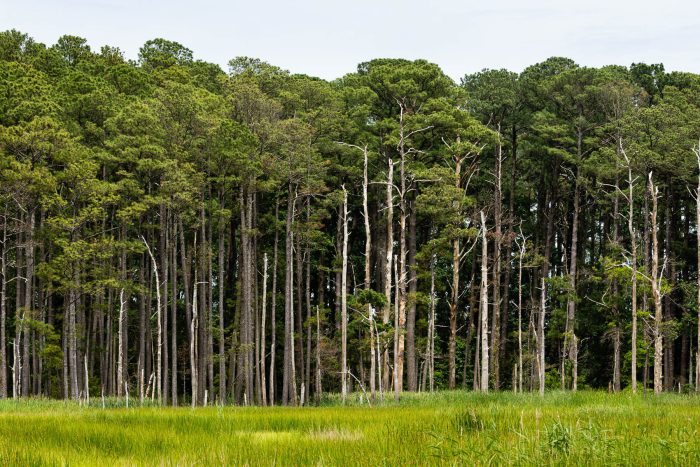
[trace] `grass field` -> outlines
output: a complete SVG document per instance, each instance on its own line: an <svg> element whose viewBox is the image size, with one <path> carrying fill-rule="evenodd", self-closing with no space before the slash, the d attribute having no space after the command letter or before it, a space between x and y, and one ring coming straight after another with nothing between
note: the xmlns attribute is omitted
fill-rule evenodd
<svg viewBox="0 0 700 467"><path fill-rule="evenodd" d="M392 402L370 408L354 400L343 408L330 398L321 407L301 408L118 408L86 407L70 403L37 400L0 402L0 465L298 465L427 465L511 464L528 465L558 464L581 465L700 465L700 397L668 394L661 397L593 392L549 393L543 398L533 394L516 395L508 393L483 395L467 392L447 392L430 395L406 395L398 406Z"/></svg>

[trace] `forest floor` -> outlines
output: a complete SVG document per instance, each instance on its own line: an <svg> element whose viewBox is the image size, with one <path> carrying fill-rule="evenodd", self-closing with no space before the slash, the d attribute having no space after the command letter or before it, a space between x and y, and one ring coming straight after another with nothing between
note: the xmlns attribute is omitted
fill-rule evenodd
<svg viewBox="0 0 700 467"><path fill-rule="evenodd" d="M659 396L580 391L576 393L553 392L545 395L500 393L486 395L459 391L431 394L405 394L400 403L388 402L369 407L357 395L343 408L334 397L326 399L320 407L296 408L277 407L173 408L141 407L110 407L117 401L107 401L107 408L102 408L102 400L93 401L90 407L58 401L32 400L0 402L0 465L433 465L511 464L530 465L700 465L700 396L669 394Z"/></svg>

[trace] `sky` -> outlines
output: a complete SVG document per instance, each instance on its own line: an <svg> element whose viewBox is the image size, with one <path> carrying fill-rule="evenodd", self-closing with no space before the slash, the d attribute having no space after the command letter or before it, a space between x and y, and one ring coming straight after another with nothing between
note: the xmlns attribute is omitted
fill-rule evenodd
<svg viewBox="0 0 700 467"><path fill-rule="evenodd" d="M179 42L194 51L195 58L219 64L226 71L228 59L238 56L257 57L292 72L333 79L355 70L358 63L380 57L423 58L438 64L453 79L487 68L506 68L516 72L551 56L566 56L585 66L628 65L634 62L663 63L667 69L700 73L700 0L492 0L488 1L466 0L294 0L282 1L254 0L201 0L196 2L179 0L0 0L0 30L17 29L50 46L64 33L84 37L95 51L104 45L118 46L128 58L137 58L139 48L147 40L159 37Z"/></svg>

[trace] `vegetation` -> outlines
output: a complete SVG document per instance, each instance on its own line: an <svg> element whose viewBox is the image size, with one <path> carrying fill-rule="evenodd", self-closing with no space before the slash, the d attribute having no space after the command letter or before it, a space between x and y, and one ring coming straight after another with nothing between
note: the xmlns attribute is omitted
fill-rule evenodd
<svg viewBox="0 0 700 467"><path fill-rule="evenodd" d="M68 464L72 465L201 464L271 465L277 463L301 465L440 465L470 464L573 465L694 465L700 461L700 439L697 434L700 412L696 397L669 394L661 397L595 392L551 392L541 399L537 394L486 394L447 391L436 394L406 395L398 406L391 402L370 409L353 394L348 402L352 407L339 407L339 396L315 408L165 408L100 408L102 401L93 399L90 406L37 400L7 401L0 404L0 438L13 441L0 444L0 461L5 465Z"/></svg>
<svg viewBox="0 0 700 467"><path fill-rule="evenodd" d="M700 76L647 63L586 69L565 58L552 58L522 71L484 70L456 82L425 60L375 59L333 82L291 73L254 58L233 58L227 70L195 59L187 47L161 38L148 41L133 62L109 45L93 52L81 37L65 36L49 47L15 30L0 33L0 398L37 396L97 402L103 397L166 405L305 405L322 403L326 392L338 393L348 405L353 393L383 405L415 392L464 387L482 391L608 388L612 391L686 392L700 388L699 249ZM12 414L30 412L32 402L7 402L3 438L18 441L2 448L6 460L55 459L55 442L74 433L86 433L65 455L72 461L104 455L137 460L149 449L190 462L198 455L235 461L256 454L270 460L285 445L298 461L328 460L377 463L406 459L471 457L491 445L493 460L536 462L544 443L555 460L591 460L595 449L645 462L673 455L694 464L695 437L684 437L691 424L670 424L669 405L695 421L690 398L664 398L654 401L599 395L555 395L540 402L530 397L447 394L458 402L445 407L419 404L392 425L386 423L400 408L264 412L249 410L100 411L50 404L12 425ZM214 432L222 450L197 451ZM573 402L572 410L556 415L561 399ZM595 401L619 400L619 408Z"/></svg>

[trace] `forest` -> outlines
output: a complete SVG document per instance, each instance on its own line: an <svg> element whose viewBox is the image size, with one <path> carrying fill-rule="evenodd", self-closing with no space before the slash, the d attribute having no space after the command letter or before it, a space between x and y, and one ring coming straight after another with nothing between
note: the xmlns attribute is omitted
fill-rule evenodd
<svg viewBox="0 0 700 467"><path fill-rule="evenodd" d="M115 46L92 50L82 37L64 35L53 45L40 44L26 34L10 29L0 34L0 398L39 397L80 400L122 396L163 405L314 405L328 392L344 400L357 393L367 401L401 398L403 393L465 388L480 392L602 389L613 392L694 392L700 388L699 316L700 186L700 74L666 71L662 64L639 63L590 68L563 57L552 57L518 72L488 68L455 81L426 60L373 59L333 82L294 73L252 57L233 57L227 69L196 59L186 46L164 39L148 40L133 61Z"/></svg>

